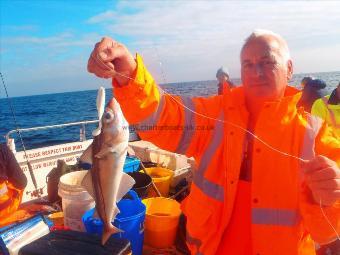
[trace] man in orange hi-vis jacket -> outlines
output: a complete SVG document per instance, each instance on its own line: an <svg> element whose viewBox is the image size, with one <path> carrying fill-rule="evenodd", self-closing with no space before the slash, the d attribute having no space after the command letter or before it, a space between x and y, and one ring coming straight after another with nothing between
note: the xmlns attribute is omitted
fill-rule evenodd
<svg viewBox="0 0 340 255"><path fill-rule="evenodd" d="M312 116L296 106L301 94L287 84L293 73L293 67L287 44L279 35L269 31L259 30L251 34L246 40L241 51L241 75L243 86L234 89L228 94L206 98L192 98L181 96L172 96L160 90L138 54L134 59L125 46L107 37L97 43L89 59L87 70L99 77L113 79L114 95L119 102L129 123L137 125L138 132L142 139L150 141L164 149L194 157L198 166L195 172L190 194L182 203L182 210L187 219L186 232L186 241L192 254L230 254L237 255L260 254L315 255L314 242L326 244L336 239L336 231L340 232L340 139L329 132L327 126L318 118ZM245 128L255 134L258 138L245 132ZM330 225L322 213L327 215Z"/></svg>
<svg viewBox="0 0 340 255"><path fill-rule="evenodd" d="M6 226L8 224L12 223L12 218L13 213L17 210L21 202L22 197L24 188L26 187L27 181L26 177L19 165L14 155L7 146L6 144L0 144L0 227Z"/></svg>
<svg viewBox="0 0 340 255"><path fill-rule="evenodd" d="M223 95L221 94L229 93L231 89L235 87L229 77L229 73L227 69L225 67L221 67L217 70L216 77L219 83L218 84L218 95Z"/></svg>

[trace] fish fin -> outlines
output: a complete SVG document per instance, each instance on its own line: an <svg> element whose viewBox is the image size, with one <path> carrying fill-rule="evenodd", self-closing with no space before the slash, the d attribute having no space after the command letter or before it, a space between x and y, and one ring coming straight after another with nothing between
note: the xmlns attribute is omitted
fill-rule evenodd
<svg viewBox="0 0 340 255"><path fill-rule="evenodd" d="M81 183L81 184L92 197L94 199L95 199L95 195L93 187L91 172L89 170L84 177Z"/></svg>
<svg viewBox="0 0 340 255"><path fill-rule="evenodd" d="M104 146L95 156L95 157L100 158L102 158L109 153L116 153L120 154L121 152L126 151L127 145L127 143L126 142L122 142L114 146Z"/></svg>
<svg viewBox="0 0 340 255"><path fill-rule="evenodd" d="M105 157L107 154L111 153L115 152L114 151L113 147L106 146L98 152L95 156L95 157L100 159L101 158Z"/></svg>
<svg viewBox="0 0 340 255"><path fill-rule="evenodd" d="M117 202L121 200L124 195L132 188L135 183L135 181L132 177L125 173L123 173L122 176L118 191L117 198Z"/></svg>
<svg viewBox="0 0 340 255"><path fill-rule="evenodd" d="M85 151L84 151L80 157L80 161L84 163L87 163L92 164L92 144L90 144Z"/></svg>
<svg viewBox="0 0 340 255"><path fill-rule="evenodd" d="M100 118L99 123L100 123L98 127L99 128L97 128L92 131L92 135L93 137L97 136L101 134L101 129L102 127L101 120Z"/></svg>
<svg viewBox="0 0 340 255"><path fill-rule="evenodd" d="M112 213L113 216L111 220L113 222L118 214L120 213L120 211L118 207L119 206L115 206L113 209L113 215Z"/></svg>
<svg viewBox="0 0 340 255"><path fill-rule="evenodd" d="M111 236L112 235L120 232L124 232L124 231L118 228L111 224L109 224L106 228L105 226L102 236L102 245L106 245L105 244Z"/></svg>
<svg viewBox="0 0 340 255"><path fill-rule="evenodd" d="M131 146L128 146L127 151L128 155L133 156L137 155L136 154L134 150Z"/></svg>
<svg viewBox="0 0 340 255"><path fill-rule="evenodd" d="M93 219L94 218L100 219L100 218L99 214L97 210L96 209L93 215Z"/></svg>
<svg viewBox="0 0 340 255"><path fill-rule="evenodd" d="M101 133L102 125L102 117L104 113L105 103L105 89L102 87L101 86L98 90L96 102L97 109L99 122L98 128L93 131L92 134L93 136L97 136Z"/></svg>

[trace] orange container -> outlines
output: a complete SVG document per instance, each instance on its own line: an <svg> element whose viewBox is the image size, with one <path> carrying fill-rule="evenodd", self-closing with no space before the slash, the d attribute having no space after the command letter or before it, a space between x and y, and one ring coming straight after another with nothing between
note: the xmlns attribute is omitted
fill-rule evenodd
<svg viewBox="0 0 340 255"><path fill-rule="evenodd" d="M158 167L153 167L149 168L146 168L146 172L151 176L153 181L163 197L167 197L169 194L170 185L174 174L175 173L171 170L166 168ZM157 195L153 188L150 188L148 194L149 197L156 197Z"/></svg>
<svg viewBox="0 0 340 255"><path fill-rule="evenodd" d="M156 197L152 198L149 198L142 201L146 206L145 228L145 232L144 240L145 244L155 248L165 248L169 247L173 245L176 237L177 228L178 228L179 217L181 213L180 204L175 200L162 197Z"/></svg>
<svg viewBox="0 0 340 255"><path fill-rule="evenodd" d="M48 217L55 225L60 226L64 226L64 217L63 212L55 212L57 213L53 213L48 216Z"/></svg>

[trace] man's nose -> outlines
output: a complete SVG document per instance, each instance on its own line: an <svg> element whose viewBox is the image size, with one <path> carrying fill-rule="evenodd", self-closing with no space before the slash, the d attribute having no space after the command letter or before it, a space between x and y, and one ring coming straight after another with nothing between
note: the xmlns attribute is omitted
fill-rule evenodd
<svg viewBox="0 0 340 255"><path fill-rule="evenodd" d="M258 76L263 76L264 73L262 64L258 63L259 64L255 64L255 71L254 69L256 76L260 77Z"/></svg>

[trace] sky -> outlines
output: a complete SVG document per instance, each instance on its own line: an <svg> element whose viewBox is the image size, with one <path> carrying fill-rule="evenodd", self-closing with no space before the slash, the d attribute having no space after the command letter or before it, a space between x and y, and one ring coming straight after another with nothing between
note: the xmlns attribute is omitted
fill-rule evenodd
<svg viewBox="0 0 340 255"><path fill-rule="evenodd" d="M110 87L110 82L96 77L87 72L87 60L95 44L104 36L109 36L126 45L131 52L141 54L148 68L158 83L194 81L215 79L216 70L221 66L227 66L232 77L240 77L239 53L245 38L255 29L268 29L280 34L287 40L294 63L295 73L340 71L340 1L164 1L111 1L69 0L65 1L39 0L24 1L0 0L0 69L6 83L10 96L17 96L96 89L100 86ZM0 86L0 98L4 97L3 90Z"/></svg>

